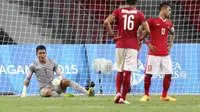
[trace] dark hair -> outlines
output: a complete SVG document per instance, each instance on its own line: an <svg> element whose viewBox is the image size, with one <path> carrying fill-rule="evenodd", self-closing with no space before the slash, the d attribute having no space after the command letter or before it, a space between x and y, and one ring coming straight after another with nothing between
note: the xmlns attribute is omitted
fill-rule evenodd
<svg viewBox="0 0 200 112"><path fill-rule="evenodd" d="M167 6L171 7L170 3L166 2L164 2L160 4L159 8L160 12L162 8L165 7L166 9Z"/></svg>
<svg viewBox="0 0 200 112"><path fill-rule="evenodd" d="M38 52L38 50L45 50L46 52L46 47L43 45L39 45L38 47L37 45L36 52Z"/></svg>
<svg viewBox="0 0 200 112"><path fill-rule="evenodd" d="M126 0L127 4L130 5L136 5L137 1L138 0Z"/></svg>

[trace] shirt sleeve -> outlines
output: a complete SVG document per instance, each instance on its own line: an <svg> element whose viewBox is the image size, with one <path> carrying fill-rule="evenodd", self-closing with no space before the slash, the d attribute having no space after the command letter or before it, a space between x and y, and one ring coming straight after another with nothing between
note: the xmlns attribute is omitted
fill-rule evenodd
<svg viewBox="0 0 200 112"><path fill-rule="evenodd" d="M54 72L58 73L59 71L58 65L54 60L53 62L54 66L53 71L54 69Z"/></svg>
<svg viewBox="0 0 200 112"><path fill-rule="evenodd" d="M112 13L112 15L115 15L113 16L118 17L119 12L118 14L119 10L119 9L115 9Z"/></svg>
<svg viewBox="0 0 200 112"><path fill-rule="evenodd" d="M29 73L33 74L35 71L35 67L33 63L29 66Z"/></svg>
<svg viewBox="0 0 200 112"><path fill-rule="evenodd" d="M153 19L151 18L150 17L147 21L148 24L150 28L152 27Z"/></svg>
<svg viewBox="0 0 200 112"><path fill-rule="evenodd" d="M140 23L141 25L144 21L145 22L146 19L144 14L141 12L139 12L140 18Z"/></svg>
<svg viewBox="0 0 200 112"><path fill-rule="evenodd" d="M29 72L28 70L27 78L31 78L33 73L35 73L35 67L33 62L29 67Z"/></svg>

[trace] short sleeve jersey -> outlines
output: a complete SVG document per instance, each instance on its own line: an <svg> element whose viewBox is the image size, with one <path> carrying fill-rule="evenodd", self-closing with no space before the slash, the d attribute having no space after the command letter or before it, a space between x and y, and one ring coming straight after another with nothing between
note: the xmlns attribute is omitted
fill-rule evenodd
<svg viewBox="0 0 200 112"><path fill-rule="evenodd" d="M127 7L123 8L119 8L114 10L112 14L115 16L117 22L118 30L118 35L122 37L116 42L116 48L129 48L138 50L139 46L138 45L137 35L137 31L140 25L145 21L145 17L143 13L140 11L134 8L130 7Z"/></svg>
<svg viewBox="0 0 200 112"><path fill-rule="evenodd" d="M149 55L165 56L169 55L169 52L167 51L168 41L168 34L169 32L174 33L174 28L172 22L168 20L163 20L162 18L158 17L156 18L151 18L146 21L148 22L150 29L151 33L150 34L150 43L154 46L156 47L156 52L153 52L149 51Z"/></svg>
<svg viewBox="0 0 200 112"><path fill-rule="evenodd" d="M47 59L47 62L45 64L40 62L38 59L36 60L30 65L29 70L30 74L36 73L35 74L38 82L38 86L39 88L48 87L52 87L51 81L53 80L54 76L54 71L55 73L58 69L58 66L56 62L51 59ZM31 76L30 77L31 79Z"/></svg>

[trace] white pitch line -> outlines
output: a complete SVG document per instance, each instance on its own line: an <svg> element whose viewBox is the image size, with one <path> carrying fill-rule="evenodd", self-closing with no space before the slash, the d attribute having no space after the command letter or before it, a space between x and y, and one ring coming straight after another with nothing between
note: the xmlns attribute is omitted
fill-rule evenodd
<svg viewBox="0 0 200 112"><path fill-rule="evenodd" d="M70 108L70 107L83 108L91 108L89 109L96 108L94 109L100 108L98 109L105 108L124 108L124 106L122 105L116 104L116 106L110 106L112 105L106 106L102 106L94 105L84 106L86 107L78 105L72 105L74 106L70 105L66 105L62 106L64 105L56 106L22 106L18 108L50 108L54 109L61 108L67 108L65 107ZM147 106L143 107L138 105L139 106L136 106L129 104L128 108L150 108L154 109L159 108L167 108L165 109L169 108L167 107L176 109L189 108L200 108L200 105L192 106Z"/></svg>

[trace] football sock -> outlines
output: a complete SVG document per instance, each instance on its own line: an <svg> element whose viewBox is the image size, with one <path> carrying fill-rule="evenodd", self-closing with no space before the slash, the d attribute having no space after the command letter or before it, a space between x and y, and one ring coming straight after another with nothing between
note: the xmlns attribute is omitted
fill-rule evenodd
<svg viewBox="0 0 200 112"><path fill-rule="evenodd" d="M125 101L126 99L126 95L129 89L130 83L130 81L131 71L124 71L123 82L123 86L122 97Z"/></svg>
<svg viewBox="0 0 200 112"><path fill-rule="evenodd" d="M116 78L116 94L119 93L121 93L121 87L123 79L123 72L118 72Z"/></svg>
<svg viewBox="0 0 200 112"><path fill-rule="evenodd" d="M84 88L77 83L73 81L70 81L70 87L79 92L84 93L82 94L88 95L88 93L85 88Z"/></svg>
<svg viewBox="0 0 200 112"><path fill-rule="evenodd" d="M166 75L165 74L163 81L163 88L162 97L166 97L167 95L168 90L170 86L171 80L172 75L170 74Z"/></svg>
<svg viewBox="0 0 200 112"><path fill-rule="evenodd" d="M152 75L146 74L144 78L144 87L145 95L149 96L149 90L151 83L151 79Z"/></svg>

